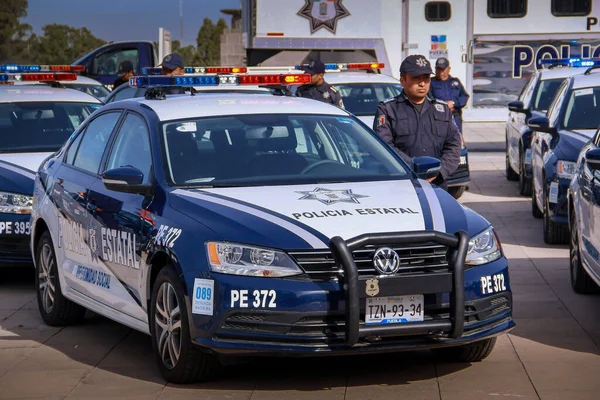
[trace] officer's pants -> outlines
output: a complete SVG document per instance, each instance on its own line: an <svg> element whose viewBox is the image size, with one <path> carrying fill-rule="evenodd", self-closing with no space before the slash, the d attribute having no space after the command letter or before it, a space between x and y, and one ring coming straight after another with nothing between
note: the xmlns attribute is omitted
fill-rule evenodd
<svg viewBox="0 0 600 400"><path fill-rule="evenodd" d="M461 134L463 133L462 128L462 118L460 114L453 114L453 118Z"/></svg>

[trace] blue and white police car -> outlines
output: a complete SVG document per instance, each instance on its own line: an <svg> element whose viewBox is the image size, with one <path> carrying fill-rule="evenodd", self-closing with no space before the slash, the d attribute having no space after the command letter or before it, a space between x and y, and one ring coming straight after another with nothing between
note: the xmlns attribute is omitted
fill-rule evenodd
<svg viewBox="0 0 600 400"><path fill-rule="evenodd" d="M519 191L521 195L531 196L531 139L532 133L526 122L533 117L544 117L560 85L568 78L575 75L582 74L587 70L589 61L574 58L572 59L547 59L540 61L545 68L534 73L523 88L518 100L508 103L509 114L506 124L506 178L510 181L519 181Z"/></svg>
<svg viewBox="0 0 600 400"><path fill-rule="evenodd" d="M591 61L599 65L587 69L585 73L570 77L562 84L549 108L547 116L535 117L528 120L528 125L532 132L532 214L538 218L543 218L544 241L549 244L566 244L569 240L567 194L570 182L576 171L576 163L581 149L592 137L600 124L600 75L592 72L600 66L600 62Z"/></svg>
<svg viewBox="0 0 600 400"><path fill-rule="evenodd" d="M302 98L245 94L164 95L165 85L286 84L307 82L308 75L193 76L142 76L132 78L129 84L153 88L145 97L107 104L87 119L61 150L42 164L37 172L32 219L31 249L35 257L39 312L46 323L59 326L81 320L86 308L150 335L160 371L169 382L187 382L208 378L217 370L221 357L229 355L326 355L432 349L453 360L478 361L491 354L497 335L514 328L508 263L494 229L487 220L425 180L439 170L440 160L424 157L414 159L413 171L399 156L351 114L335 106Z"/></svg>
<svg viewBox="0 0 600 400"><path fill-rule="evenodd" d="M61 89L42 86L22 86L12 85L13 81L56 79L75 79L75 74L35 73L3 73L4 66L0 66L0 95L0 267L16 267L32 263L31 254L29 247L30 219L35 172L42 161L62 146L79 125L84 120L99 106L99 100L89 95L70 89Z"/></svg>
<svg viewBox="0 0 600 400"><path fill-rule="evenodd" d="M572 288L575 292L585 294L596 293L600 292L600 187L597 183L600 179L600 129L598 129L593 137L581 150L578 156L574 174L569 187L567 195L570 238L570 275Z"/></svg>

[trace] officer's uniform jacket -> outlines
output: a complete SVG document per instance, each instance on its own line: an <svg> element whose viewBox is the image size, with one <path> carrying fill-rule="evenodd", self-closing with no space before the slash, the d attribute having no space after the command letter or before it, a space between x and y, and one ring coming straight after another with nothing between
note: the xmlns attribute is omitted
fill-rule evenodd
<svg viewBox="0 0 600 400"><path fill-rule="evenodd" d="M445 81L439 80L436 78L431 79L430 96L445 101L451 100L455 102L453 114L460 116L461 114L461 109L465 106L469 99L469 94L467 93L459 79L451 76Z"/></svg>
<svg viewBox="0 0 600 400"><path fill-rule="evenodd" d="M461 148L461 137L457 127L454 123L450 110L444 101L427 97L419 114L415 108L402 91L399 96L380 102L378 106L373 128L384 141L398 151L408 163L412 165L411 158L419 156L431 156L441 160L441 167L440 174L444 181L455 171L459 164Z"/></svg>
<svg viewBox="0 0 600 400"><path fill-rule="evenodd" d="M333 87L326 82L321 83L323 84L317 85L311 85L307 84L299 87L296 92L296 97L303 97L318 100L335 105L343 109L344 109L344 106L341 95L338 90Z"/></svg>

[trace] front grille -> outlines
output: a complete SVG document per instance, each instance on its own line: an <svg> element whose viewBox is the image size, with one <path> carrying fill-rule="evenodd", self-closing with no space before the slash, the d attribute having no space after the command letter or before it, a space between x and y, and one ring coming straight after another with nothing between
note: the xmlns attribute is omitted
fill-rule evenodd
<svg viewBox="0 0 600 400"><path fill-rule="evenodd" d="M391 247L398 253L402 264L396 275L434 273L448 271L448 247L432 243L422 244L402 247L397 245L383 246L369 246L353 251L352 254L360 276L374 276L379 275L373 266L373 257L376 250L382 247ZM294 251L289 253L312 279L332 279L343 275L343 270L335 261L332 253L326 249L318 251Z"/></svg>
<svg viewBox="0 0 600 400"><path fill-rule="evenodd" d="M29 236L13 235L0 235L0 255L6 255L12 257L30 257L29 240Z"/></svg>
<svg viewBox="0 0 600 400"><path fill-rule="evenodd" d="M245 312L233 314L227 317L220 327L216 335L220 339L237 339L241 338L245 340L305 344L340 344L344 342L345 334L345 316L341 313L337 312L326 315L310 315L300 316L296 313L276 312ZM510 311L511 303L511 297L509 293L504 293L493 297L465 302L465 334L481 330L505 317L504 313ZM426 301L424 313L424 321L431 321L448 319L450 315L450 304L437 302L433 297L426 296ZM361 312L360 325L364 327L364 308Z"/></svg>

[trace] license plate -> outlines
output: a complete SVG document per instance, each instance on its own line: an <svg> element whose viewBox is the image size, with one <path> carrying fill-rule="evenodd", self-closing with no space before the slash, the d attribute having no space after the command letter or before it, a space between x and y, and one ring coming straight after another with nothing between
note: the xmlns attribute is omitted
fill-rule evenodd
<svg viewBox="0 0 600 400"><path fill-rule="evenodd" d="M389 324L419 321L423 321L423 314L424 308L423 303L424 295L403 295L405 296L371 297L366 299L365 320L365 324Z"/></svg>
<svg viewBox="0 0 600 400"><path fill-rule="evenodd" d="M460 165L464 165L467 164L466 157L467 156L460 156Z"/></svg>

